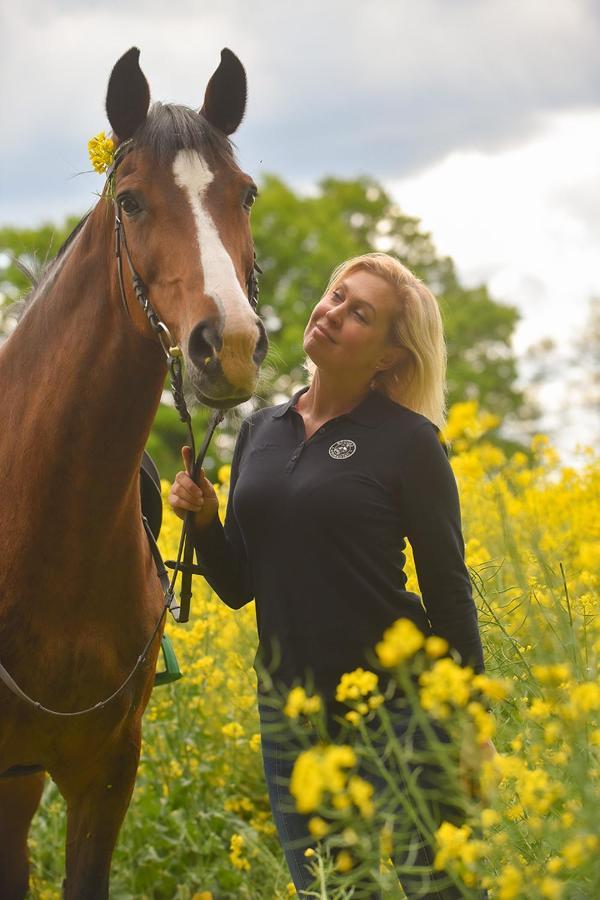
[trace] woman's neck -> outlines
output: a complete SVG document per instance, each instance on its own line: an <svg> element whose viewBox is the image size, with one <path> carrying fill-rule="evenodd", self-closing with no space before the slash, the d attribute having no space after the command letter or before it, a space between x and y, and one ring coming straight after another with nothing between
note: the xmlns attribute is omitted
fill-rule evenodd
<svg viewBox="0 0 600 900"><path fill-rule="evenodd" d="M299 397L296 405L299 411L313 421L326 421L349 412L362 402L370 390L370 383L357 382L347 378L342 381L338 378L333 378L317 368L308 390Z"/></svg>

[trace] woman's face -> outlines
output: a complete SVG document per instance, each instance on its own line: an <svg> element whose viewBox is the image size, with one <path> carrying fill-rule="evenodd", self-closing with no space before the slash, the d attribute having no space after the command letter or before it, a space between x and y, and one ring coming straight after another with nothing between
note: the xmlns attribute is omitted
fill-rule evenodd
<svg viewBox="0 0 600 900"><path fill-rule="evenodd" d="M377 370L397 361L402 350L389 343L392 325L398 306L392 287L383 278L366 270L358 269L343 277L318 303L311 314L304 333L303 349L317 367L370 380Z"/></svg>

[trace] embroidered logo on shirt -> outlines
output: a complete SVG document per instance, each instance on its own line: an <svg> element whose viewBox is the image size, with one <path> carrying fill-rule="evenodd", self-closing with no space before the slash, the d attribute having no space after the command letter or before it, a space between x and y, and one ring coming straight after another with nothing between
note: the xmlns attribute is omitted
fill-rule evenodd
<svg viewBox="0 0 600 900"><path fill-rule="evenodd" d="M345 439L334 442L329 449L329 454L332 458L337 460L346 459L352 456L356 450L356 446L355 442L349 439Z"/></svg>

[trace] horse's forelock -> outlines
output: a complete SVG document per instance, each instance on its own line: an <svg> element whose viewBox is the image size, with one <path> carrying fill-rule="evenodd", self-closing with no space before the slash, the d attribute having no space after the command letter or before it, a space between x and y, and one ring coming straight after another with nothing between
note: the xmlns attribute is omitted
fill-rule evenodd
<svg viewBox="0 0 600 900"><path fill-rule="evenodd" d="M185 106L157 102L150 108L146 121L137 131L134 138L135 146L143 150L147 150L159 164L169 164L180 150L191 150L199 152L210 163L223 164L230 168L237 168L232 144L228 137L213 126L199 113Z"/></svg>

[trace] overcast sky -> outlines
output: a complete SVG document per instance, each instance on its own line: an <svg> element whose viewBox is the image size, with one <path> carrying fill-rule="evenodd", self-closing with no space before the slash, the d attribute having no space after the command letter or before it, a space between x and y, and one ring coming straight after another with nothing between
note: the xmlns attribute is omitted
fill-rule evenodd
<svg viewBox="0 0 600 900"><path fill-rule="evenodd" d="M133 44L141 49L141 62L154 98L200 107L206 83L226 45L240 57L248 75L249 97L245 120L235 136L240 164L259 181L262 172L275 172L297 188L307 189L326 174L350 177L367 173L382 181L407 213L421 217L441 253L452 255L466 283L488 282L494 298L518 305L523 317L514 344L526 364L528 346L546 336L554 338L566 354L572 335L583 326L589 296L600 295L600 2L589 0L308 0L222 0L208 4L197 0L103 0L22 0L0 13L2 106L0 224L33 225L89 209L103 182L88 169L87 138L108 126L103 108L107 82L114 61ZM565 451L593 433L593 414L557 412L567 389L559 371L542 389L547 428L560 429L556 436Z"/></svg>

